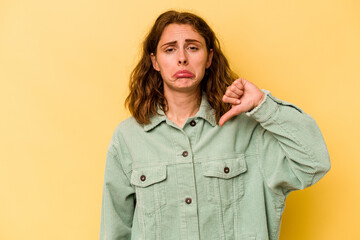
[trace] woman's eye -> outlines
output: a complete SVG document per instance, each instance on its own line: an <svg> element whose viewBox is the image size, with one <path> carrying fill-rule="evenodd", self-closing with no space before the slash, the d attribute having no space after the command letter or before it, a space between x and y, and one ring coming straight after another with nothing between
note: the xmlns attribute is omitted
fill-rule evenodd
<svg viewBox="0 0 360 240"><path fill-rule="evenodd" d="M169 48L164 51L169 53L174 51L176 49L172 48Z"/></svg>
<svg viewBox="0 0 360 240"><path fill-rule="evenodd" d="M194 46L189 46L188 48L193 51L195 51L199 49L198 47Z"/></svg>

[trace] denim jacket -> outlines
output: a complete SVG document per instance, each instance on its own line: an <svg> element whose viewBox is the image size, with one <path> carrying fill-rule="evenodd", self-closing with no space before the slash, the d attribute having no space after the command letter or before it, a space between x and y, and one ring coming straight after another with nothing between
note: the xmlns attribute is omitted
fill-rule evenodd
<svg viewBox="0 0 360 240"><path fill-rule="evenodd" d="M264 90L265 98L261 104L250 112L238 115L227 122L221 128L216 121L214 112L203 93L200 109L194 117L189 117L181 129L164 115L153 116L149 125L139 125L132 116L120 123L113 134L107 153L103 191L100 236L100 240L153 240L263 240L279 238L281 218L286 198L291 191L305 188L317 182L330 168L329 155L320 130L313 119L296 106L273 97L269 92Z"/></svg>

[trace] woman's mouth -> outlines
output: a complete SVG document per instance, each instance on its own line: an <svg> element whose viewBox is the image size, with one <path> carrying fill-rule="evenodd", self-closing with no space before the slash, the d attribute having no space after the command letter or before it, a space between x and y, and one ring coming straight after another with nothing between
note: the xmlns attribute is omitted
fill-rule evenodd
<svg viewBox="0 0 360 240"><path fill-rule="evenodd" d="M191 78L195 76L192 72L185 70L180 70L176 72L173 76L177 78Z"/></svg>

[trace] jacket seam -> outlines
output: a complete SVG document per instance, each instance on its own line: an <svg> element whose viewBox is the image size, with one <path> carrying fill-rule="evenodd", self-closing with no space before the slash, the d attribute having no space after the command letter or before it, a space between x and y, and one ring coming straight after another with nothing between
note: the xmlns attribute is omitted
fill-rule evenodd
<svg viewBox="0 0 360 240"><path fill-rule="evenodd" d="M257 146L257 150L259 154L256 156L258 156L257 161L258 159L258 166L260 170L260 172L263 178L265 184L271 192L280 197L282 197L284 196L274 191L268 184L267 178L264 172L261 162L262 161L261 158L264 158L264 155L262 151L259 150L262 148L260 148L262 144L258 142L261 142L260 132L258 132L257 135L258 135ZM258 127L262 127L259 122ZM266 128L265 131L267 131Z"/></svg>
<svg viewBox="0 0 360 240"><path fill-rule="evenodd" d="M312 184L314 178L317 171L317 165L315 160L314 157L313 159L314 155L310 149L305 145L294 135L277 121L276 122L277 118L275 115L274 120L274 122L285 132L291 136L295 143L299 145L304 151L309 159L312 163L313 166L311 167L315 170L309 174L312 174L312 178L311 179L310 184ZM287 152L283 151L285 155L287 154L285 153ZM291 159L290 156L289 159Z"/></svg>
<svg viewBox="0 0 360 240"><path fill-rule="evenodd" d="M274 114L275 116L271 118L271 117L266 120L269 123L274 123L280 127L283 131L291 137L292 137L293 141L297 144L303 149L307 156L311 161L315 172L311 172L312 176L310 184L312 184L316 171L316 163L314 160L310 150L306 146L302 144L302 142L289 131L280 124L277 120L277 114ZM263 171L262 165L260 159L258 159L259 168L261 169L261 174L262 174L267 187L275 194L282 197L288 193L289 192L288 190L286 194L280 194L275 191L269 186L267 181L267 177ZM261 152L260 156L264 157L264 155L262 151L260 151L260 146L257 147L259 147L258 151ZM287 154L286 152L282 150L285 156L289 159L291 159ZM268 132L272 135L273 135L273 133L265 128L263 129ZM281 148L280 142L274 137L279 145ZM261 137L259 135L258 142L260 142ZM279 108L276 109L279 110ZM262 128L261 124L260 125ZM260 134L259 132L258 135Z"/></svg>
<svg viewBox="0 0 360 240"><path fill-rule="evenodd" d="M126 177L127 178L130 183L131 181L130 173L132 172L132 168L128 169L124 168L123 163L121 160L122 159L118 159L119 161L119 165L120 163L123 172L125 173ZM129 149L125 141L123 141L125 146L126 146L126 150L129 154L130 155ZM120 146L120 143L116 137L115 138L115 139L117 146ZM123 135L120 130L119 133L119 134L122 139L124 139ZM133 163L133 159L130 159L131 163ZM119 155L118 153L117 155ZM121 155L123 155L122 153Z"/></svg>

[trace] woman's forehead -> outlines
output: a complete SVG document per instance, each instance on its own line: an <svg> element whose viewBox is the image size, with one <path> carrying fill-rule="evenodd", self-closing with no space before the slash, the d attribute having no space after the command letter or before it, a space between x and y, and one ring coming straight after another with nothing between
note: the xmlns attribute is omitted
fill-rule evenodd
<svg viewBox="0 0 360 240"><path fill-rule="evenodd" d="M192 40L195 40L201 43L205 43L205 40L191 25L187 24L178 24L174 23L167 26L166 26L161 36L158 44L159 46L166 43L181 41L187 41L188 42Z"/></svg>

